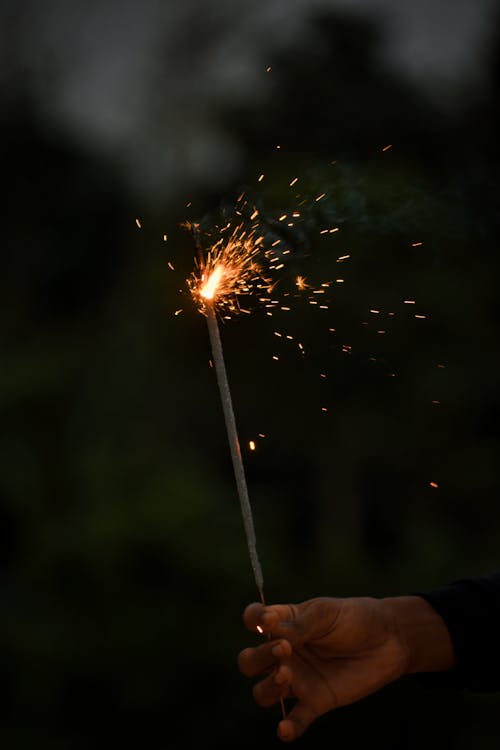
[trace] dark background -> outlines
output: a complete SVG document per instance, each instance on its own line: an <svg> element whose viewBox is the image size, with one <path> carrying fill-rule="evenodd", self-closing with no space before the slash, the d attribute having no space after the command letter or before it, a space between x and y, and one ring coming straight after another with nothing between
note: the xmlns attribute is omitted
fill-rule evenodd
<svg viewBox="0 0 500 750"><path fill-rule="evenodd" d="M279 709L261 710L253 703L249 684L236 670L236 653L255 639L241 625L241 611L255 596L204 320L186 294L185 280L193 268L194 247L180 223L186 219L214 221L239 185L249 185L271 219L294 206L289 181L299 175L303 197L328 196L301 231L290 235L293 271L318 283L343 276L324 315L299 301L287 318L270 321L261 310L225 323L222 335L246 464L268 601L297 601L317 595L391 595L416 591L497 567L500 526L498 461L500 442L498 250L499 12L494 2L298 2L216 3L3 2L1 7L0 144L2 170L2 313L0 524L0 737L3 748L101 748L131 743L147 748L275 746ZM416 748L436 737L442 748L498 747L497 696L445 692L407 680L318 720L297 746L360 748L379 739L388 748ZM306 343L305 358L275 340L278 323ZM326 224L340 231L325 238L318 233ZM254 454L245 446L261 432Z"/></svg>

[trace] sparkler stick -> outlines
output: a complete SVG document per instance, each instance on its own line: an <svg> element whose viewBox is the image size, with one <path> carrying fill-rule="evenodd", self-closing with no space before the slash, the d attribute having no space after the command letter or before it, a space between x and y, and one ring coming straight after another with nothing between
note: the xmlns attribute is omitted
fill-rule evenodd
<svg viewBox="0 0 500 750"><path fill-rule="evenodd" d="M249 498L240 446L237 431L230 389L226 371L220 334L213 302L208 301L206 305L207 322L212 351L229 443L233 467L250 558L256 585L263 604L265 600L263 591L264 585L262 570L257 552L253 516Z"/></svg>

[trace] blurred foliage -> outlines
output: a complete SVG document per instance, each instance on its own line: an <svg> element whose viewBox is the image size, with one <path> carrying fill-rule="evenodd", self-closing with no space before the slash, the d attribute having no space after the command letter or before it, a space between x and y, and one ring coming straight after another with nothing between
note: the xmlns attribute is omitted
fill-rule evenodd
<svg viewBox="0 0 500 750"><path fill-rule="evenodd" d="M193 253L189 236L177 227L189 211L178 205L146 207L124 187L123 177L102 153L90 153L46 123L20 94L19 102L2 112L0 149L8 204L2 227L6 252L0 284L4 303L0 400L2 413L0 493L1 741L6 748L102 748L133 741L145 748L273 746L278 713L258 710L235 666L236 652L252 640L240 624L241 609L255 597L204 322L180 288L191 270ZM422 589L498 565L499 516L498 270L498 103L490 91L452 115L443 115L406 82L374 65L375 32L368 24L332 15L316 21L317 48L295 48L272 60L277 94L269 111L221 104L220 119L244 152L242 185L267 172L260 199L270 214L290 205L289 181L299 173L308 191L329 194L298 239L293 269L317 281L338 276L337 257L349 253L327 317L336 334L305 304L294 312L289 326L306 341L306 358L284 351L275 367L273 326L261 312L224 325L222 333L243 446L261 431L267 435L245 458L269 600L299 600L316 595L395 594ZM444 748L495 747L494 697L439 693L408 681L318 721L301 742L303 748L331 742L360 749L378 734L386 747L420 747L431 736ZM201 192L192 199L191 217L215 210L221 197ZM417 321L402 302L414 298L430 319ZM316 230L323 222L341 229L326 240ZM384 337L369 309L382 310ZM326 367L330 378L317 382Z"/></svg>

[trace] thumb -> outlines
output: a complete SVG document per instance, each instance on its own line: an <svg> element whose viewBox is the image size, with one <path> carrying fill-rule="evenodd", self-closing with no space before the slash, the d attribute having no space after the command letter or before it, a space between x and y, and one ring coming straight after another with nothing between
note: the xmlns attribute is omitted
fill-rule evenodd
<svg viewBox="0 0 500 750"><path fill-rule="evenodd" d="M259 603L253 603L247 606L243 614L243 619L246 626L249 630L256 631L278 637L281 632L288 633L293 626L297 617L297 607L301 605L287 605L283 604L267 605L263 605Z"/></svg>
<svg viewBox="0 0 500 750"><path fill-rule="evenodd" d="M343 600L327 597L323 597L308 600L299 604L273 605L265 607L263 611L263 631L271 634L273 638L283 638L289 641L294 648L298 648L308 641L320 638L332 631L341 613Z"/></svg>
<svg viewBox="0 0 500 750"><path fill-rule="evenodd" d="M283 638L289 641L291 645L296 647L303 642L306 631L305 624L301 615L301 605L289 604L276 604L265 606L262 610L260 620L262 631L274 638Z"/></svg>

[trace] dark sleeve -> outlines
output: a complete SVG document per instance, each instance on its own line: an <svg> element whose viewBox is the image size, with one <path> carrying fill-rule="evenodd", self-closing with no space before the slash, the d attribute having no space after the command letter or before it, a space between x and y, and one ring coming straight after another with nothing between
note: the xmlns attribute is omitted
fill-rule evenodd
<svg viewBox="0 0 500 750"><path fill-rule="evenodd" d="M500 691L500 569L486 576L463 579L442 587L426 592L418 592L441 616L448 627L454 646L457 663L456 668L448 676L451 684L477 691Z"/></svg>

